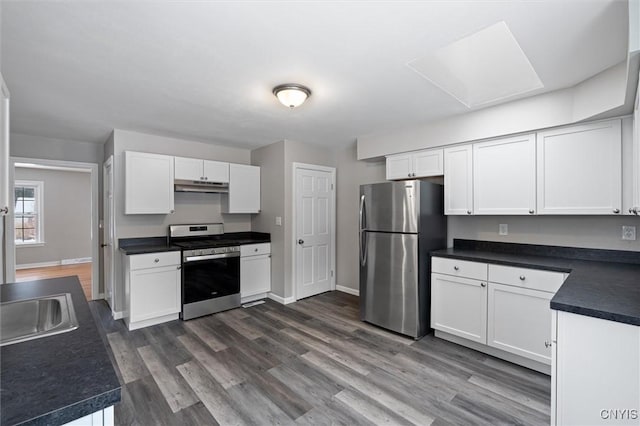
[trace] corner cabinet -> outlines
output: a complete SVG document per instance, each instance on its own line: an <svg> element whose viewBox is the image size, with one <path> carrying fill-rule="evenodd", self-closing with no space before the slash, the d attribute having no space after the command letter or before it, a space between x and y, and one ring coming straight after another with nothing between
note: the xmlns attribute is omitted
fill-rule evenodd
<svg viewBox="0 0 640 426"><path fill-rule="evenodd" d="M124 275L126 312L124 316L124 320L129 330L132 330L177 319L181 310L181 252L177 251L129 255L124 255Z"/></svg>
<svg viewBox="0 0 640 426"><path fill-rule="evenodd" d="M621 119L616 119L550 130L537 133L537 196L538 214L556 214L593 215L620 214L622 207L622 154Z"/></svg>
<svg viewBox="0 0 640 426"><path fill-rule="evenodd" d="M124 151L125 173L125 214L169 214L174 212L174 156L128 151Z"/></svg>
<svg viewBox="0 0 640 426"><path fill-rule="evenodd" d="M473 212L477 215L524 215L535 214L536 204L536 139L535 134L526 134L520 136L500 139L473 144Z"/></svg>
<svg viewBox="0 0 640 426"><path fill-rule="evenodd" d="M431 149L416 152L394 155L386 157L386 180L397 180L444 175L443 158L443 149Z"/></svg>
<svg viewBox="0 0 640 426"><path fill-rule="evenodd" d="M222 196L222 213L260 213L260 204L261 190L260 167L233 163L229 165L229 193Z"/></svg>
<svg viewBox="0 0 640 426"><path fill-rule="evenodd" d="M469 215L473 214L473 146L470 144L444 149L444 191L445 215Z"/></svg>

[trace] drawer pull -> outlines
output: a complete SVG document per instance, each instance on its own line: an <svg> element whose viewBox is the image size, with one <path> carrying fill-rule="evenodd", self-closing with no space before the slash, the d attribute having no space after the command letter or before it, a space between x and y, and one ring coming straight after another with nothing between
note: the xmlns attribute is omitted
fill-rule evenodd
<svg viewBox="0 0 640 426"><path fill-rule="evenodd" d="M159 262L159 258L157 258L153 260L155 261L153 262L158 263Z"/></svg>
<svg viewBox="0 0 640 426"><path fill-rule="evenodd" d="M482 285L480 286L484 288L484 286L485 288L487 284L483 282L482 281L480 285Z"/></svg>
<svg viewBox="0 0 640 426"><path fill-rule="evenodd" d="M458 266L454 266L454 270L457 271L459 270L459 267Z"/></svg>
<svg viewBox="0 0 640 426"><path fill-rule="evenodd" d="M258 248L256 248L255 247L254 252L258 252Z"/></svg>
<svg viewBox="0 0 640 426"><path fill-rule="evenodd" d="M518 278L522 281L523 281L527 278L523 275L522 275Z"/></svg>

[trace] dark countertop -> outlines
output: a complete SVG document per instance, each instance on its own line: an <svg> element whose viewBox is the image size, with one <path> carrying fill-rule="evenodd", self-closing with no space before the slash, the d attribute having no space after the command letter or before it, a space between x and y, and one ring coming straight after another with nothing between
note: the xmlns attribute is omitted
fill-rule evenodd
<svg viewBox="0 0 640 426"><path fill-rule="evenodd" d="M477 242L466 240L454 240L454 248L431 252L432 256L443 257L511 266L546 270L569 273L568 277L551 301L550 305L552 309L565 311L588 316L640 326L640 253L608 250L581 249L547 246L538 246L503 243ZM550 253L554 256L543 256L538 253Z"/></svg>
<svg viewBox="0 0 640 426"><path fill-rule="evenodd" d="M175 245L169 244L166 236L162 237L128 238L119 240L119 250L127 255L144 254L148 253L172 251L178 251L182 249ZM242 245L266 242L270 242L270 233L248 232L238 232L234 233L226 233L210 238L218 240L222 245L227 244L237 244Z"/></svg>
<svg viewBox="0 0 640 426"><path fill-rule="evenodd" d="M121 398L121 387L103 341L81 288L76 276L0 285L0 298L3 302L71 292L75 311L79 326L76 330L56 335L1 347L0 352L0 425L24 424L41 425L56 425L63 424L118 403Z"/></svg>

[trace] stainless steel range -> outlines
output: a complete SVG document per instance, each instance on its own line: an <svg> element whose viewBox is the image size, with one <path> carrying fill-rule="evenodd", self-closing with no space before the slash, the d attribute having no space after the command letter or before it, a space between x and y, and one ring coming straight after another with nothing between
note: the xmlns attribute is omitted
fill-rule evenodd
<svg viewBox="0 0 640 426"><path fill-rule="evenodd" d="M240 246L233 241L224 238L223 231L223 224L216 224L174 225L169 226L169 237L170 243L182 249L182 304L181 319L186 320L234 308L240 307Z"/></svg>

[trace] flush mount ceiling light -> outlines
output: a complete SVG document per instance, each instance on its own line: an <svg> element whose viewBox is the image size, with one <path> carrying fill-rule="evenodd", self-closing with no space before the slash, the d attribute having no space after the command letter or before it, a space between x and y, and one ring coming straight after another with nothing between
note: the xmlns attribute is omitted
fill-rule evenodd
<svg viewBox="0 0 640 426"><path fill-rule="evenodd" d="M294 108L302 105L311 94L311 90L301 84L284 84L277 86L273 89L273 93L282 104L290 108Z"/></svg>

